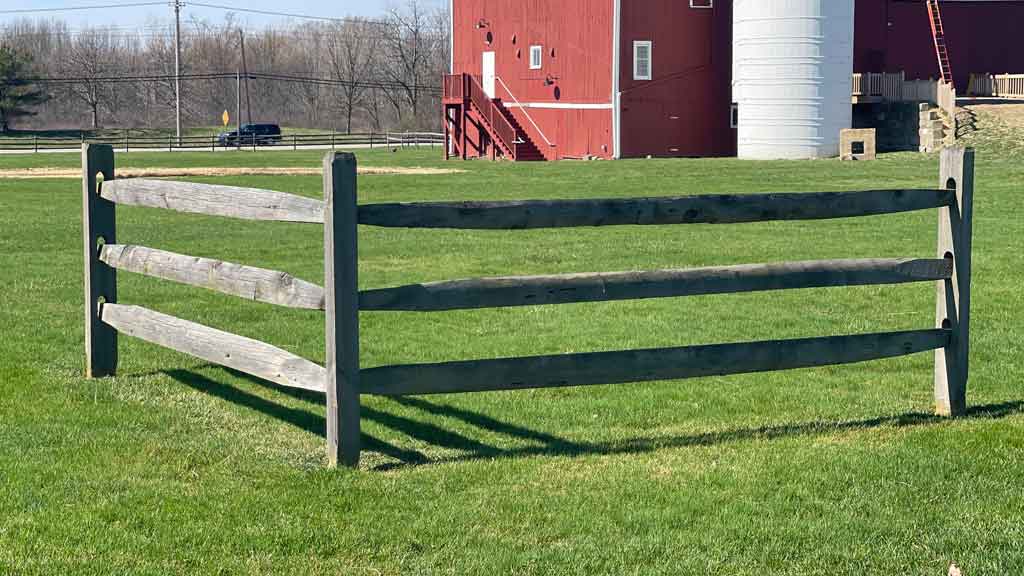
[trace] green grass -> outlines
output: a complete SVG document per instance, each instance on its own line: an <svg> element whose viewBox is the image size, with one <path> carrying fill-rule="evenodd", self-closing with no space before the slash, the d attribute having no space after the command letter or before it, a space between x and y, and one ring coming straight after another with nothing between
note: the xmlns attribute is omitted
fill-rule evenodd
<svg viewBox="0 0 1024 576"><path fill-rule="evenodd" d="M119 153L117 157L117 166L130 167L219 167L224 166L247 167L319 167L324 150L289 150L285 144L283 149L253 151L247 150L228 150L214 153L187 151L169 153L164 151ZM398 147L382 148L370 150L359 149L360 157L372 159L370 163L375 166L406 166L437 167L462 169L462 164L445 163L441 156L443 149L439 147L425 147L421 153ZM27 154L0 154L0 170L30 168L79 168L81 163L80 153L45 153Z"/></svg>
<svg viewBox="0 0 1024 576"><path fill-rule="evenodd" d="M175 134L175 130L171 128L100 128L96 129L76 129L12 130L5 133L0 133L0 140L21 138L30 139L34 137L45 138L78 139L84 133L87 138L123 138L126 132L133 138L166 138ZM183 127L182 135L188 137L213 136L225 131L237 129L237 125L233 118L231 123L226 127L219 125ZM282 126L282 134L330 134L332 130L312 128L295 128Z"/></svg>
<svg viewBox="0 0 1024 576"><path fill-rule="evenodd" d="M0 324L0 574L699 574L943 574L954 561L970 576L1024 572L1024 403L1020 272L1024 267L1024 164L993 149L979 155L975 224L970 416L951 421L932 417L932 357L928 354L850 366L648 384L364 401L365 462L359 471L324 469L323 403L124 336L118 378L83 379L80 184L73 180L0 180ZM431 314L363 313L363 365L665 346L931 327L935 288L920 284ZM470 276L641 269L820 258L931 256L936 248L934 211L848 220L720 226L630 227L511 232L360 230L361 288ZM928 187L937 183L937 157L898 153L868 163L666 160L541 164L450 163L465 173L438 176L368 175L359 179L360 201L605 197L691 193ZM118 240L280 269L314 281L322 277L321 230L315 226L241 222L133 208L118 208ZM324 356L322 314L281 309L122 273L118 298L264 340L320 362ZM318 165L322 151L239 154L131 154L117 156L126 165ZM441 165L437 150L359 151L362 165ZM206 178L319 196L319 177ZM77 155L0 157L0 169L32 165L78 166Z"/></svg>

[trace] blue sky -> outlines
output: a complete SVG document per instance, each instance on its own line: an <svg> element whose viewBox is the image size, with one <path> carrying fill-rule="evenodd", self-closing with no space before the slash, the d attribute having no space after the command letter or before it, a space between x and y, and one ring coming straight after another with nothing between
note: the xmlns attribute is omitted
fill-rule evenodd
<svg viewBox="0 0 1024 576"><path fill-rule="evenodd" d="M359 16L377 16L406 0L196 0L204 3L252 9L332 17ZM173 14L168 1L166 6L155 6L25 14L0 14L0 26L21 18L53 17L65 20L75 27L90 25L111 25L127 27L139 27L161 21L169 21ZM0 2L0 10L25 8L40 9L131 3L148 0L33 0L29 2ZM183 23L193 16L218 23L224 18L225 10L191 6L184 0ZM238 12L235 17L253 27L278 24L288 18ZM448 0L420 0L425 4L433 7L446 5Z"/></svg>

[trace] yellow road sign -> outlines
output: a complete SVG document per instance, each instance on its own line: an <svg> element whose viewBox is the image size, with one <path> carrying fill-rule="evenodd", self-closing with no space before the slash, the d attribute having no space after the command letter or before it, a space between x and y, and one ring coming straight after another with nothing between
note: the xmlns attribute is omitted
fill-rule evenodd
<svg viewBox="0 0 1024 576"><path fill-rule="evenodd" d="M221 118L224 126L227 126L229 122L230 118L229 114L227 110L224 110L224 111Z"/></svg>

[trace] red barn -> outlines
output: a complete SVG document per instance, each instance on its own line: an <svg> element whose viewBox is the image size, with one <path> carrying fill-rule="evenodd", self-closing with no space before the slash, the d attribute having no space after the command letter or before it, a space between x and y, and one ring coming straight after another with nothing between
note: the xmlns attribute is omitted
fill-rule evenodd
<svg viewBox="0 0 1024 576"><path fill-rule="evenodd" d="M728 156L736 153L736 137L731 98L732 46L732 12L729 0L450 0L452 20L452 75L444 77L443 111L448 153L463 157L502 156L518 160L660 156ZM906 72L908 79L938 77L935 50L924 0L856 0L854 63L856 72ZM1024 51L1015 48L1014 28L1024 23L1024 0L946 0L941 2L953 72L960 92L965 92L969 73L1024 72Z"/></svg>
<svg viewBox="0 0 1024 576"><path fill-rule="evenodd" d="M940 5L954 81L959 94L966 94L970 73L1024 73L1024 51L1019 47L1017 35L1024 26L1024 0L941 0ZM921 0L856 0L855 23L855 71L860 72L905 72L908 79L939 78L939 71L925 2Z"/></svg>

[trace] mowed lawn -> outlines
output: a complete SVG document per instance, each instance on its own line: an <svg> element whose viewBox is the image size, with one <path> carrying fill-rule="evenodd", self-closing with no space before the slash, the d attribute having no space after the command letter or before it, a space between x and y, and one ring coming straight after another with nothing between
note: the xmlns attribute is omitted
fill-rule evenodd
<svg viewBox="0 0 1024 576"><path fill-rule="evenodd" d="M979 151L975 220L970 416L953 421L932 417L932 354L840 367L670 382L394 399L364 397L364 456L360 470L325 468L324 403L122 335L118 378L84 380L80 181L66 179L0 180L0 574L554 574L945 574L953 561L969 576L1024 573L1024 314L1020 274L1024 267L1024 163L995 149ZM652 347L926 328L934 325L934 285L927 283L429 314L362 313L363 366ZM935 256L937 215L932 211L846 220L712 226L626 227L501 232L360 228L360 286L366 288L475 276L629 270L826 258ZM832 161L643 160L533 164L440 161L439 150L359 151L362 165L443 166L465 171L446 175L366 175L358 180L361 201L618 197L698 193L935 187L938 157L899 153L861 164ZM118 241L279 269L322 282L322 229L312 225L257 223L119 207ZM322 363L325 356L322 313L286 310L122 272L118 298L269 342ZM322 151L222 154L123 154L117 162L133 166L318 166ZM321 196L318 176L204 178L203 180ZM77 155L0 156L0 168L78 165Z"/></svg>

